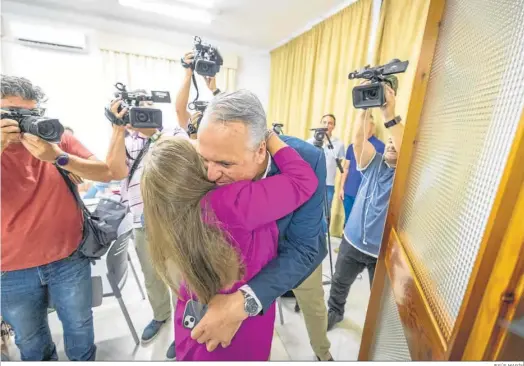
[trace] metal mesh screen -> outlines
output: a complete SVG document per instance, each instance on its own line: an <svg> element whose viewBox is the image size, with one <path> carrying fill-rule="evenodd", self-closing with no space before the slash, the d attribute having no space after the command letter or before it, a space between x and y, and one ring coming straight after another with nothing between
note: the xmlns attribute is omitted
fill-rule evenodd
<svg viewBox="0 0 524 366"><path fill-rule="evenodd" d="M386 276L381 302L381 305L376 327L377 331L371 351L371 360L376 361L411 361L409 349L404 332L397 306L394 297L389 278Z"/></svg>
<svg viewBox="0 0 524 366"><path fill-rule="evenodd" d="M447 0L422 115L398 228L407 238L405 243L406 249L441 329L448 340L459 312L495 196L522 111L524 102L524 0Z"/></svg>

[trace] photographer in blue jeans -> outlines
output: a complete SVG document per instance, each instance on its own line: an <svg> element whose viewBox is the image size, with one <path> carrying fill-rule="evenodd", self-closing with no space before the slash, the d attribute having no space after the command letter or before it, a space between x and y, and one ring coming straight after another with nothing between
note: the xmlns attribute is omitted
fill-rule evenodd
<svg viewBox="0 0 524 366"><path fill-rule="evenodd" d="M2 269L1 278L1 316L14 329L16 344L24 361L45 361L58 359L48 322L48 307L51 302L63 326L65 353L70 360L90 361L95 359L96 351L93 326L91 273L90 260L77 251L83 237L83 217L76 201L58 170L57 166L78 177L98 181L110 181L112 177L107 164L96 159L71 133L63 133L59 144L52 144L32 134L22 133L19 122L2 114L0 129L1 141L1 209L2 213L1 230L2 243L1 252ZM39 102L45 99L44 92L25 78L2 75L1 86L1 111L36 110Z"/></svg>

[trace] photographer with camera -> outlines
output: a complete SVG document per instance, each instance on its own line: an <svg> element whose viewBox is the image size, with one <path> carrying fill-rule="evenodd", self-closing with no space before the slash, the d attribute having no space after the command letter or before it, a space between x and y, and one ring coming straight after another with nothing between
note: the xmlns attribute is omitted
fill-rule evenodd
<svg viewBox="0 0 524 366"><path fill-rule="evenodd" d="M395 92L389 83L383 82L379 85L384 88L384 96L385 102L380 108L389 137L384 154L379 153L375 147L368 139L369 109L359 109L353 136L353 148L358 170L362 176L362 182L359 188L353 208L344 230L344 234L337 260L328 303L328 330L332 329L337 323L343 320L345 304L351 286L360 272L367 268L371 285L380 248L382 237L394 176L399 151L401 145L404 128L395 112ZM370 83L365 82L359 88L375 87Z"/></svg>
<svg viewBox="0 0 524 366"><path fill-rule="evenodd" d="M153 114L157 114L153 108L154 104L146 95L145 90L138 90L131 92L125 92L125 86L116 86L121 91L116 93L117 99L112 102L110 108L106 110L106 115L112 123L113 131L107 157L107 162L115 180L122 180L121 190L123 203L127 203L133 216L134 241L144 278L149 301L153 311L153 320L147 325L142 334L141 339L144 344L153 340L158 334L161 328L171 316L171 297L167 286L157 274L152 265L142 220L143 210L143 202L140 186L143 167L143 159L151 144L162 134L187 138L185 131L178 127L173 130L167 131L161 128L161 123L157 127L139 128L132 126L143 125L140 119L133 120L127 107L122 108L122 104L138 103L136 116L145 111ZM175 358L174 341L168 349L166 357L171 360ZM161 122L161 113L160 115L156 122Z"/></svg>
<svg viewBox="0 0 524 366"><path fill-rule="evenodd" d="M2 245L1 250L2 273L1 282L1 312L3 319L13 327L22 361L58 360L48 323L48 306L51 299L63 326L65 352L70 360L94 361L96 353L91 305L92 301L91 270L90 260L80 253L79 247L83 240L83 215L59 168L84 179L109 182L113 177L106 163L99 161L71 133L63 133L64 129L58 120L42 117L37 107L45 96L41 89L24 78L2 75L1 82L1 206L2 215L1 228Z"/></svg>
<svg viewBox="0 0 524 366"><path fill-rule="evenodd" d="M185 69L185 76L176 98L176 112L179 124L183 128L191 135L196 135L197 130L204 111L207 104L206 102L197 101L198 97L198 90L197 93L197 98L189 106L195 112L189 113L187 109L188 105L191 86L192 82L196 84L194 72L195 51L190 51L184 55L180 62ZM206 82L208 89L212 92L213 96L217 96L221 92L216 85L216 76L202 76Z"/></svg>
<svg viewBox="0 0 524 366"><path fill-rule="evenodd" d="M338 138L333 136L332 133L336 126L336 117L332 114L327 114L322 117L320 122L321 128L326 129L325 134L324 141L322 141L322 147L325 155L327 172L326 179L327 203L327 209L326 216L330 215L333 199L335 192L335 180L337 172L337 166L344 158L345 147L343 141ZM307 140L310 144L315 144L315 138L313 137ZM327 220L324 223L325 232L330 229L327 226Z"/></svg>

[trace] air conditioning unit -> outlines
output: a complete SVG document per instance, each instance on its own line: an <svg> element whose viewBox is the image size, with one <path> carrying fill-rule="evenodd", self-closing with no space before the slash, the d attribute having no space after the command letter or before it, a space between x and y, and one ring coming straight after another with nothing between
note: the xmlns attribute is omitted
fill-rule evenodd
<svg viewBox="0 0 524 366"><path fill-rule="evenodd" d="M55 27L40 25L35 25L16 21L10 23L10 37L16 42L27 46L53 49L63 51L87 53L88 51L86 34L80 31Z"/></svg>

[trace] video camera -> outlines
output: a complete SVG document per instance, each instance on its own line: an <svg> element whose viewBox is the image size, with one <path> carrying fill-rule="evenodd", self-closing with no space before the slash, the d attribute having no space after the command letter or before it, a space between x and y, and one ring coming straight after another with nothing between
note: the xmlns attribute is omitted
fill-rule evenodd
<svg viewBox="0 0 524 366"><path fill-rule="evenodd" d="M371 84L367 85L360 85L355 87L352 92L353 98L353 104L355 108L360 108L364 109L383 106L386 101L385 96L384 83L387 83L396 93L398 86L398 79L392 74L402 73L406 71L409 61L401 61L397 59L394 59L387 64L370 68L369 65L359 71L354 71L348 75L349 80L358 79L366 79L371 81Z"/></svg>
<svg viewBox="0 0 524 366"><path fill-rule="evenodd" d="M282 129L284 125L285 124L280 123L274 123L272 124L273 128L273 131L278 135L284 134L283 133Z"/></svg>
<svg viewBox="0 0 524 366"><path fill-rule="evenodd" d="M187 133L190 135L198 133L198 130L205 111L209 103L208 101L200 101L196 100L192 102L188 105L188 109L198 112L200 112L200 115L189 123Z"/></svg>
<svg viewBox="0 0 524 366"><path fill-rule="evenodd" d="M200 75L210 77L214 77L220 70L220 68L223 64L223 59L217 48L208 44L202 43L201 37L195 36L194 39L194 56L193 67L194 71Z"/></svg>
<svg viewBox="0 0 524 366"><path fill-rule="evenodd" d="M43 117L41 110L33 110L17 108L4 108L1 113L1 119L11 119L16 121L19 123L19 127L22 133L30 133L50 143L59 143L64 132L64 128L58 119Z"/></svg>
<svg viewBox="0 0 524 366"><path fill-rule="evenodd" d="M171 103L170 93L166 91L151 91L151 95L147 95L145 91L138 91L128 92L125 85L122 83L116 83L115 86L119 91L114 93L115 97L123 99L118 111L119 114L124 108L128 108L128 112L123 116L122 120L108 116L108 117L113 124L120 125L124 125L131 124L132 127L137 128L162 128L162 111L158 109L142 107L140 105L141 102L159 103Z"/></svg>
<svg viewBox="0 0 524 366"><path fill-rule="evenodd" d="M326 128L312 128L311 131L315 131L314 136L314 140L313 145L317 147L322 148L324 143L325 137L326 139L328 129Z"/></svg>
<svg viewBox="0 0 524 366"><path fill-rule="evenodd" d="M334 147L329 136L330 135L327 135L328 128L323 127L325 128L313 128L309 130L314 131L315 131L313 145L318 148L322 149L324 144L324 140L327 139L327 145L329 150L333 151ZM339 158L335 157L335 160L338 168L341 173L345 172L344 171Z"/></svg>

